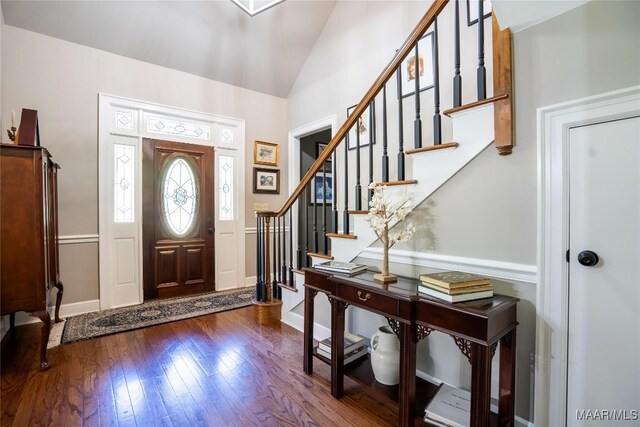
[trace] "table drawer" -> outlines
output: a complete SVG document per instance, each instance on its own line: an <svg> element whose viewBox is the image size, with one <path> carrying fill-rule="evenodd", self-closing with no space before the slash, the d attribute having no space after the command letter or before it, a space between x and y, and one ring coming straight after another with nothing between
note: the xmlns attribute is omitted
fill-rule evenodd
<svg viewBox="0 0 640 427"><path fill-rule="evenodd" d="M398 309L399 304L397 299L368 290L361 289L340 283L336 288L336 295L340 298L354 305L356 305L372 311L377 311L390 316L399 316Z"/></svg>

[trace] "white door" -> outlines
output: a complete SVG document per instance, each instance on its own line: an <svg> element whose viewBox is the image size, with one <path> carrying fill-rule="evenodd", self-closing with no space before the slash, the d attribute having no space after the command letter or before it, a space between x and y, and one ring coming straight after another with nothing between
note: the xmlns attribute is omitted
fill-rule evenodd
<svg viewBox="0 0 640 427"><path fill-rule="evenodd" d="M640 165L640 118L636 117L570 129L569 139L569 192L570 196L569 227L569 321L567 387L567 426L640 426ZM585 266L578 261L579 253L591 250L600 258L594 266ZM586 253L582 263L589 264L589 257Z"/></svg>

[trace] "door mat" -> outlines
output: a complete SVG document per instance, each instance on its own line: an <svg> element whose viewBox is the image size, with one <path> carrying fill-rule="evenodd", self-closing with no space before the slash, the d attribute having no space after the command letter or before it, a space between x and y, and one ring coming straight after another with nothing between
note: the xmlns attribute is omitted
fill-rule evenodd
<svg viewBox="0 0 640 427"><path fill-rule="evenodd" d="M249 287L237 289L177 298L152 300L139 305L106 310L78 315L66 319L60 342L62 344L123 332L155 325L224 311L251 305L252 301L255 297L255 289Z"/></svg>

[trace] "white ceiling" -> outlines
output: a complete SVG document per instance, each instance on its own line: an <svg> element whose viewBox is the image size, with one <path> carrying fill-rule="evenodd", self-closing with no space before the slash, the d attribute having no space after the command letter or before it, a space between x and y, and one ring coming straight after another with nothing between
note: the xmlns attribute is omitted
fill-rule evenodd
<svg viewBox="0 0 640 427"><path fill-rule="evenodd" d="M117 54L280 97L286 97L323 28L335 4L335 0L288 0L251 18L229 0L190 1L12 1L2 0L2 8L5 24L22 28Z"/></svg>

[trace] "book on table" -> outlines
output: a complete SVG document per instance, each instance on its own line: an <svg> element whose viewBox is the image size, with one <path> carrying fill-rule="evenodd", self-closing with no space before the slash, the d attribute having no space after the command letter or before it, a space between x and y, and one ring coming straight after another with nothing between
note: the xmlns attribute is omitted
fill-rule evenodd
<svg viewBox="0 0 640 427"><path fill-rule="evenodd" d="M350 363L359 359L368 354L368 349L366 346L362 346L346 354L345 352L343 365L346 365ZM325 351L319 347L317 347L316 350L318 354L330 360L331 360L331 353Z"/></svg>
<svg viewBox="0 0 640 427"><path fill-rule="evenodd" d="M344 353L345 355L355 350L365 347L365 343L364 338L359 336L344 332ZM330 355L331 353L331 337L329 337L319 342L318 348Z"/></svg>
<svg viewBox="0 0 640 427"><path fill-rule="evenodd" d="M439 291L423 285L419 285L418 290L419 292L432 297L445 301L452 303L469 301L481 299L489 298L493 297L493 290L488 290L476 292L470 292L462 294L452 295Z"/></svg>
<svg viewBox="0 0 640 427"><path fill-rule="evenodd" d="M421 282L435 285L449 289L482 285L486 285L490 284L490 279L482 277L469 273L454 271L447 271L449 272L444 272L421 275L420 278Z"/></svg>
<svg viewBox="0 0 640 427"><path fill-rule="evenodd" d="M455 288L451 289L445 288L435 285L428 283L423 282L420 286L429 288L449 295L457 295L484 291L495 290L491 284L485 285L478 285L467 287Z"/></svg>
<svg viewBox="0 0 640 427"><path fill-rule="evenodd" d="M314 268L324 271L334 272L346 274L356 274L366 270L367 266L363 264L359 264L347 262L333 261L323 262L325 263L315 264Z"/></svg>
<svg viewBox="0 0 640 427"><path fill-rule="evenodd" d="M470 392L442 383L431 400L426 407L424 421L438 425L442 425L454 427L466 427L470 425L470 406L471 396Z"/></svg>

